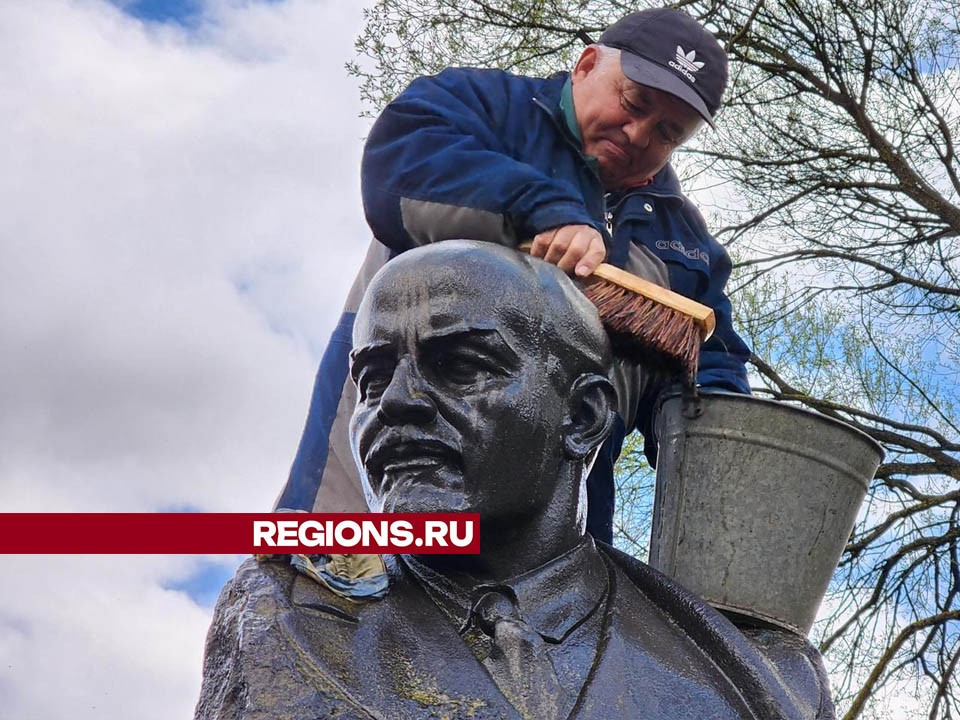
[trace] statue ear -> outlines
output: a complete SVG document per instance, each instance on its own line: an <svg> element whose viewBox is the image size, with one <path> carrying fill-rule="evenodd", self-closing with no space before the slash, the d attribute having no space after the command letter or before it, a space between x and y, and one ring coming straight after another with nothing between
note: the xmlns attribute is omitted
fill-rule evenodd
<svg viewBox="0 0 960 720"><path fill-rule="evenodd" d="M612 383L604 375L592 374L581 374L572 384L569 400L569 413L564 428L564 452L567 458L575 460L582 460L605 440L612 428L615 416L616 396Z"/></svg>

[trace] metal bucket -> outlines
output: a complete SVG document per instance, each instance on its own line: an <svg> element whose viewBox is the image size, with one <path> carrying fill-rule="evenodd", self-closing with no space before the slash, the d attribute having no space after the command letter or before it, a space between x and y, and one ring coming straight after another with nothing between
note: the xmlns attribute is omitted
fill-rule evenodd
<svg viewBox="0 0 960 720"><path fill-rule="evenodd" d="M770 624L807 635L854 524L869 483L884 455L879 445L867 435L835 419L777 402L729 393L703 393L695 401L676 393L662 403L658 417L659 455L649 564L707 600L714 607L754 624Z"/></svg>

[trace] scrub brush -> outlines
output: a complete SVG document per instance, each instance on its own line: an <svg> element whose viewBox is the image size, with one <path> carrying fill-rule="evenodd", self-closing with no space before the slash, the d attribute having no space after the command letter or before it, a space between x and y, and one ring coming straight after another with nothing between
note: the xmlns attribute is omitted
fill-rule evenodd
<svg viewBox="0 0 960 720"><path fill-rule="evenodd" d="M700 346L714 331L716 322L714 311L709 307L607 263L601 263L591 276L579 280L582 290L597 309L615 352L654 371L681 377L690 388L695 385ZM532 243L523 243L519 249L528 253Z"/></svg>

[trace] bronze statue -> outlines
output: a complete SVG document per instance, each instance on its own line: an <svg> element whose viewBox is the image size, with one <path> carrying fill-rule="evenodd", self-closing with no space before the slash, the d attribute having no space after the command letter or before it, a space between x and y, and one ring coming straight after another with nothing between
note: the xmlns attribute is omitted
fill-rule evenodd
<svg viewBox="0 0 960 720"><path fill-rule="evenodd" d="M450 241L405 253L378 272L362 304L355 324L352 375L360 392L350 434L370 507L375 511L424 512L462 510L480 513L482 552L475 556L400 556L387 558L391 589L384 599L359 603L330 592L285 564L246 562L221 596L209 637L197 718L515 718L717 718L830 718L834 714L819 654L801 638L779 630L740 630L697 598L652 569L607 546L598 546L584 530L584 477L591 458L610 430L616 399L609 346L595 311L569 278L552 265L488 243Z"/></svg>

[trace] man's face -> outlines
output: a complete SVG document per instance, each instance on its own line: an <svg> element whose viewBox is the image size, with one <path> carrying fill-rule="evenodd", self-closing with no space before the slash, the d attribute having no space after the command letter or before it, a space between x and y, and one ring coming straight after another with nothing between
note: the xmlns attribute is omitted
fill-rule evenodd
<svg viewBox="0 0 960 720"><path fill-rule="evenodd" d="M672 95L631 81L621 71L618 61L600 63L597 49L592 47L585 50L572 74L574 105L583 141L584 153L598 159L602 183L607 190L621 190L636 186L653 177L667 162L674 149L688 140L702 123L701 117L694 108Z"/></svg>
<svg viewBox="0 0 960 720"><path fill-rule="evenodd" d="M352 372L360 397L349 428L354 451L365 472L365 488L372 510L387 512L472 511L488 523L511 523L534 516L546 506L554 491L562 450L561 429L565 405L548 373L537 339L539 323L527 317L528 300L521 287L531 281L513 270L491 266L469 275L442 262L408 264L396 271L403 258L388 265L389 281L374 284L356 320Z"/></svg>

